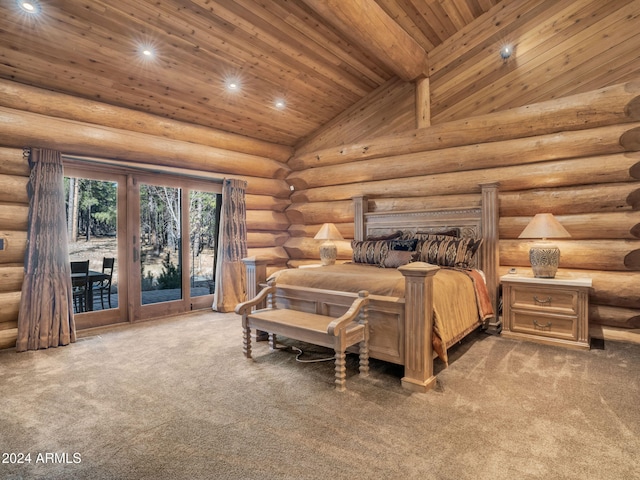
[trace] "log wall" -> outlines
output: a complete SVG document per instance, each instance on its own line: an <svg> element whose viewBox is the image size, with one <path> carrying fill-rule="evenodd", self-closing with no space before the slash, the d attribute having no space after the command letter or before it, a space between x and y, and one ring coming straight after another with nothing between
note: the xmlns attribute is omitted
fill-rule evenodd
<svg viewBox="0 0 640 480"><path fill-rule="evenodd" d="M203 127L193 128L162 118L144 115L144 125L130 130L131 119L121 113L123 109L1 81L0 89L12 94L0 97L0 165L0 237L5 239L7 248L0 252L0 349L14 345L17 333L17 321L24 267L28 209L27 187L29 168L22 151L23 146L54 148L65 154L99 157L165 166L176 171L247 180L247 222L249 255L261 255L271 257L271 269L284 266L288 258L283 246L288 237L289 221L284 212L289 203L290 189L284 178L290 170L285 161L289 148L210 130L210 136ZM20 96L24 95L24 109L20 109ZM41 104L30 101L35 93ZM94 115L96 111L104 112L104 116Z"/></svg>
<svg viewBox="0 0 640 480"><path fill-rule="evenodd" d="M531 242L517 238L530 219L542 210L554 213L572 235L571 239L558 241L562 253L560 268L593 277L590 320L594 326L632 331L640 326L640 144L640 81L632 81L564 98L474 117L360 143L294 155L289 164L295 168L287 180L296 188L287 215L293 225L289 229L291 237L284 245L293 266L318 261L318 244L311 239L323 222L334 222L347 240L338 243L338 257L344 261L350 257L349 239L353 238L353 211L350 198L364 193L370 197L369 211L450 207L481 204L479 183L500 182L500 237L501 275L511 268L530 269L528 255Z"/></svg>
<svg viewBox="0 0 640 480"><path fill-rule="evenodd" d="M0 348L6 348L14 345L17 334L17 323L22 283L24 275L24 256L26 248L28 208L27 186L29 174L29 169L27 159L23 157L23 150L19 148L0 148L0 236L5 242L5 249L0 252Z"/></svg>

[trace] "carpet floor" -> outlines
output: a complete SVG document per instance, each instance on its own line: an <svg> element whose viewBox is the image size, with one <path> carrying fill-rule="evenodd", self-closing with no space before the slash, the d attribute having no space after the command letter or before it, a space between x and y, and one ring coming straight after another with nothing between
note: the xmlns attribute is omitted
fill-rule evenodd
<svg viewBox="0 0 640 480"><path fill-rule="evenodd" d="M285 340L282 350L270 351L266 342L254 343L254 360L243 358L240 321L236 314L198 313L92 333L69 346L19 354L12 350L0 351L0 477L4 479L156 479L506 479L640 479L640 346L608 341L603 348L579 351L512 340L476 332L451 349L449 367L436 360L437 386L426 394L411 393L401 388L402 368L372 359L370 377L357 376L357 355L348 355L347 392L333 390L333 362L297 363L293 345L305 350L300 360L327 357L332 351Z"/></svg>

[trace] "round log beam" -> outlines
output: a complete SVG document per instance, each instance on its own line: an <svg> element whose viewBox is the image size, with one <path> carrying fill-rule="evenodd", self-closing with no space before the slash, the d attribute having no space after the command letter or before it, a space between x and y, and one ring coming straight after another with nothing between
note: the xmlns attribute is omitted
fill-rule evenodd
<svg viewBox="0 0 640 480"><path fill-rule="evenodd" d="M5 249L0 252L0 264L12 264L23 263L26 250L27 238L27 231L16 231L2 230L0 233L0 238L5 238Z"/></svg>
<svg viewBox="0 0 640 480"><path fill-rule="evenodd" d="M17 322L21 295L21 291L16 292L10 292L0 293L0 325L4 324L5 328L12 328L17 327L17 323L14 326L13 322Z"/></svg>
<svg viewBox="0 0 640 480"><path fill-rule="evenodd" d="M556 216L557 220L563 225L575 240L616 239L635 239L640 238L640 215L632 210L623 212L614 212ZM500 217L499 230L501 239L517 239L520 234L531 220L532 216L525 217Z"/></svg>
<svg viewBox="0 0 640 480"><path fill-rule="evenodd" d="M0 147L0 172L6 175L30 176L30 169L27 158L24 157L22 148L8 148Z"/></svg>
<svg viewBox="0 0 640 480"><path fill-rule="evenodd" d="M547 212L559 215L613 212L637 210L633 203L640 204L640 182L631 182L587 185L506 192L500 192L500 217L534 215L540 212Z"/></svg>
<svg viewBox="0 0 640 480"><path fill-rule="evenodd" d="M634 180L629 173L630 168L640 161L640 152L627 153L529 164L525 170L519 166L514 166L472 171L446 173L408 178L401 180L383 180L342 185L334 185L297 191L292 194L291 199L292 203L318 202L349 199L358 195L393 197L444 195L479 193L480 189L479 184L499 182L501 192L602 183L628 182Z"/></svg>
<svg viewBox="0 0 640 480"><path fill-rule="evenodd" d="M293 171L286 180L298 190L329 185L336 185L392 179L511 166L520 166L545 161L621 153L627 151L620 144L621 135L639 123L608 126L587 130L573 131L465 146L352 162L344 164L312 168L302 171Z"/></svg>
<svg viewBox="0 0 640 480"><path fill-rule="evenodd" d="M27 229L29 206L22 204L8 203L0 202L0 224L4 230L19 230L26 231Z"/></svg>
<svg viewBox="0 0 640 480"><path fill-rule="evenodd" d="M0 292L11 292L20 291L21 289L24 277L24 266L12 266L2 265L0 268Z"/></svg>
<svg viewBox="0 0 640 480"><path fill-rule="evenodd" d="M640 309L634 309L592 304L589 307L589 320L590 324L594 324L605 325L620 328L640 328Z"/></svg>
<svg viewBox="0 0 640 480"><path fill-rule="evenodd" d="M55 149L70 155L104 156L127 161L227 174L244 175L266 178L284 179L289 172L289 168L283 163L267 158L184 141L176 140L130 131L95 125L0 107L0 121L3 125L0 135L0 143L6 146L15 147L29 146Z"/></svg>
<svg viewBox="0 0 640 480"><path fill-rule="evenodd" d="M255 248L276 247L283 246L286 241L290 236L286 233L279 233L263 232L247 231L247 248Z"/></svg>
<svg viewBox="0 0 640 480"><path fill-rule="evenodd" d="M284 213L266 210L246 210L246 218L247 228L252 230L275 231L286 231L290 223Z"/></svg>
<svg viewBox="0 0 640 480"><path fill-rule="evenodd" d="M173 120L142 112L29 86L6 80L0 80L0 106L26 111L47 116L108 127L214 147L274 159L285 163L292 154L292 148L188 123Z"/></svg>
<svg viewBox="0 0 640 480"><path fill-rule="evenodd" d="M7 175L0 173L0 202L23 204L28 205L29 201L27 189L29 178L28 176Z"/></svg>

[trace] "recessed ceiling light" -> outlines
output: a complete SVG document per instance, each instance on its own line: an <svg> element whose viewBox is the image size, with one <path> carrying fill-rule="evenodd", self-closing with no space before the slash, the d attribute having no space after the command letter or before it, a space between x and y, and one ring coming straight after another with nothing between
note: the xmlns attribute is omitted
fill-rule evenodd
<svg viewBox="0 0 640 480"><path fill-rule="evenodd" d="M284 109L286 106L286 102L282 99L277 99L275 102L275 107L279 109Z"/></svg>
<svg viewBox="0 0 640 480"><path fill-rule="evenodd" d="M506 45L500 50L500 54L501 58L505 60L509 58L512 54L512 49L509 45Z"/></svg>
<svg viewBox="0 0 640 480"><path fill-rule="evenodd" d="M150 58L154 56L154 53L152 49L143 47L141 51L142 55L146 57Z"/></svg>
<svg viewBox="0 0 640 480"><path fill-rule="evenodd" d="M239 91L240 89L240 83L237 81L229 81L226 83L226 87L228 91L233 91L231 92Z"/></svg>
<svg viewBox="0 0 640 480"><path fill-rule="evenodd" d="M27 13L31 14L35 14L39 13L41 9L40 5L37 1L33 0L28 1L24 0L17 0L17 4L20 8L22 10Z"/></svg>

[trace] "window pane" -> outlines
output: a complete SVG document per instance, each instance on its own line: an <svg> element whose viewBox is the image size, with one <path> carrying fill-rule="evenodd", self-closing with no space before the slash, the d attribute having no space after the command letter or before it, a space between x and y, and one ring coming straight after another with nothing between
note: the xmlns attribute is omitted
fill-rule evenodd
<svg viewBox="0 0 640 480"><path fill-rule="evenodd" d="M140 184L140 254L141 276L141 305L181 299L183 297L181 277L182 268L181 261L181 190L177 188Z"/></svg>
<svg viewBox="0 0 640 480"><path fill-rule="evenodd" d="M191 190L189 198L190 250L190 285L192 297L210 294L214 292L216 249L218 233L220 198L219 194Z"/></svg>
<svg viewBox="0 0 640 480"><path fill-rule="evenodd" d="M94 180L83 178L65 177L64 181L65 185L69 255L71 262L89 261L90 274L88 283L84 283L74 277L74 308L77 313L118 307L117 210L117 182Z"/></svg>

